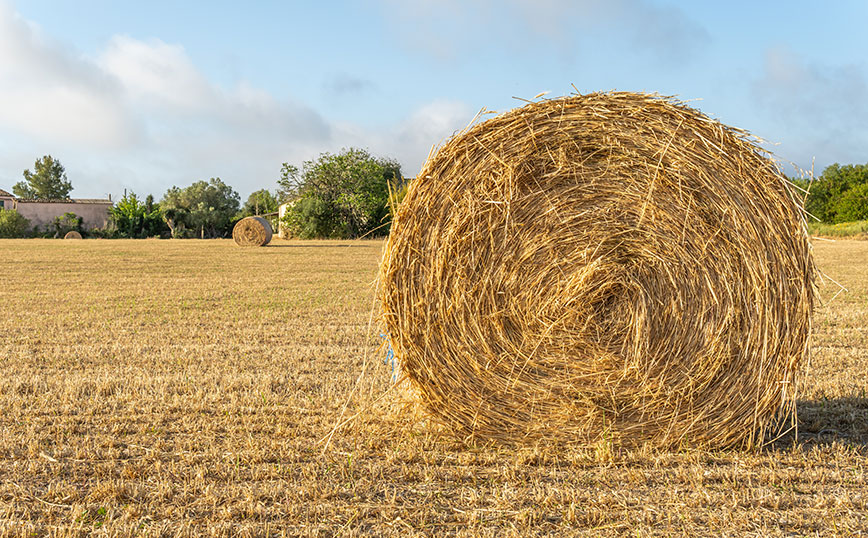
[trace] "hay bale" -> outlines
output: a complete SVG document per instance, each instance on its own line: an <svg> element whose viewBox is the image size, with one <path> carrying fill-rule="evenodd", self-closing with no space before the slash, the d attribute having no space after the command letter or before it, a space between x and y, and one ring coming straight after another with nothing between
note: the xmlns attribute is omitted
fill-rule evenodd
<svg viewBox="0 0 868 538"><path fill-rule="evenodd" d="M79 232L75 231L70 231L65 234L65 235L63 239L82 239L82 235Z"/></svg>
<svg viewBox="0 0 868 538"><path fill-rule="evenodd" d="M259 247L267 245L271 240L273 234L271 224L265 219L258 216L254 216L244 218L237 222L233 229L233 238L236 244L243 247L254 246Z"/></svg>
<svg viewBox="0 0 868 538"><path fill-rule="evenodd" d="M815 271L801 210L776 165L744 131L722 125L680 102L654 95L612 92L541 101L488 120L452 137L424 166L396 215L381 267L383 319L400 365L428 412L462 438L523 442L546 440L579 444L757 446L783 418L794 419L794 374L809 352Z"/></svg>

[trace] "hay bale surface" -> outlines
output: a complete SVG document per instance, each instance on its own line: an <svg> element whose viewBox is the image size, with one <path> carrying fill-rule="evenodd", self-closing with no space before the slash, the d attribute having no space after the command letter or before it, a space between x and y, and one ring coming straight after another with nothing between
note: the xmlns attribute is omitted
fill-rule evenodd
<svg viewBox="0 0 868 538"><path fill-rule="evenodd" d="M82 237L80 233L76 231L70 231L65 234L65 235L63 239L82 239Z"/></svg>
<svg viewBox="0 0 868 538"><path fill-rule="evenodd" d="M578 444L756 446L783 417L794 418L794 375L809 351L815 272L802 213L777 166L747 133L721 124L678 102L654 95L615 92L577 96L534 103L481 123L453 137L425 164L397 213L381 266L383 321L404 372L427 410L461 438L521 442L545 440Z"/></svg>
<svg viewBox="0 0 868 538"><path fill-rule="evenodd" d="M244 218L237 222L233 229L233 239L237 245L245 247L252 246L259 247L267 245L271 241L273 233L271 225L266 219L256 216Z"/></svg>

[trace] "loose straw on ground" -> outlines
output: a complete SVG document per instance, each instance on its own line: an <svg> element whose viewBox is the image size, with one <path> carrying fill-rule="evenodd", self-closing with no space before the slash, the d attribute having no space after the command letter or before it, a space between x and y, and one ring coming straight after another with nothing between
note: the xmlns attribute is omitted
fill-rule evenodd
<svg viewBox="0 0 868 538"><path fill-rule="evenodd" d="M270 223L264 218L257 216L253 216L244 218L237 222L233 229L232 235L236 244L243 247L252 246L258 247L267 245L271 241L273 233Z"/></svg>
<svg viewBox="0 0 868 538"><path fill-rule="evenodd" d="M424 166L397 212L381 268L382 318L403 371L429 413L463 439L495 440L512 443L550 441L583 444L675 446L758 446L773 428L794 418L795 374L809 352L815 271L801 209L777 166L747 133L722 124L671 98L612 91L536 102L474 126L451 138Z"/></svg>

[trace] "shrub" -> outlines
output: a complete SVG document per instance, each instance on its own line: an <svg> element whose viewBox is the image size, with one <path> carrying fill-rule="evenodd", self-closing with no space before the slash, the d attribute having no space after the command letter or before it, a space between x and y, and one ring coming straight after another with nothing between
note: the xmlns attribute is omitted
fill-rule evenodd
<svg viewBox="0 0 868 538"><path fill-rule="evenodd" d="M293 177L286 183L294 185L292 192L298 197L284 218L284 222L294 236L302 238L356 238L367 235L387 235L389 230L389 194L392 189L400 191L404 183L398 163L390 159L376 158L365 150L349 148L336 155L322 153L316 161L305 161L300 177ZM298 173L292 168L291 174Z"/></svg>
<svg viewBox="0 0 868 538"><path fill-rule="evenodd" d="M27 236L30 225L29 220L24 217L15 210L0 209L0 238L18 238Z"/></svg>
<svg viewBox="0 0 868 538"><path fill-rule="evenodd" d="M53 237L58 238L62 238L71 231L75 231L83 235L83 218L76 215L75 213L67 212L63 216L55 217L54 221L49 226L49 234L53 230L54 232Z"/></svg>

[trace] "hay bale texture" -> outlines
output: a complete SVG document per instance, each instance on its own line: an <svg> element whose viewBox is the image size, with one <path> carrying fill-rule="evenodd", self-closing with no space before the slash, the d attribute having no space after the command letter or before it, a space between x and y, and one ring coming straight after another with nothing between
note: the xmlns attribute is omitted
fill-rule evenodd
<svg viewBox="0 0 868 538"><path fill-rule="evenodd" d="M452 137L424 166L396 214L381 268L383 321L403 370L428 412L462 438L514 442L554 441L590 445L604 441L625 446L757 446L775 428L794 419L794 375L809 351L815 272L801 209L777 166L746 132L720 124L680 102L656 95L610 92L536 102L476 125Z"/></svg>
<svg viewBox="0 0 868 538"><path fill-rule="evenodd" d="M79 232L75 231L70 231L65 234L65 235L63 239L82 239L82 235Z"/></svg>
<svg viewBox="0 0 868 538"><path fill-rule="evenodd" d="M267 245L272 239L273 232L270 223L264 218L257 216L253 216L244 218L237 222L233 229L233 239L237 245L245 247L259 247Z"/></svg>

